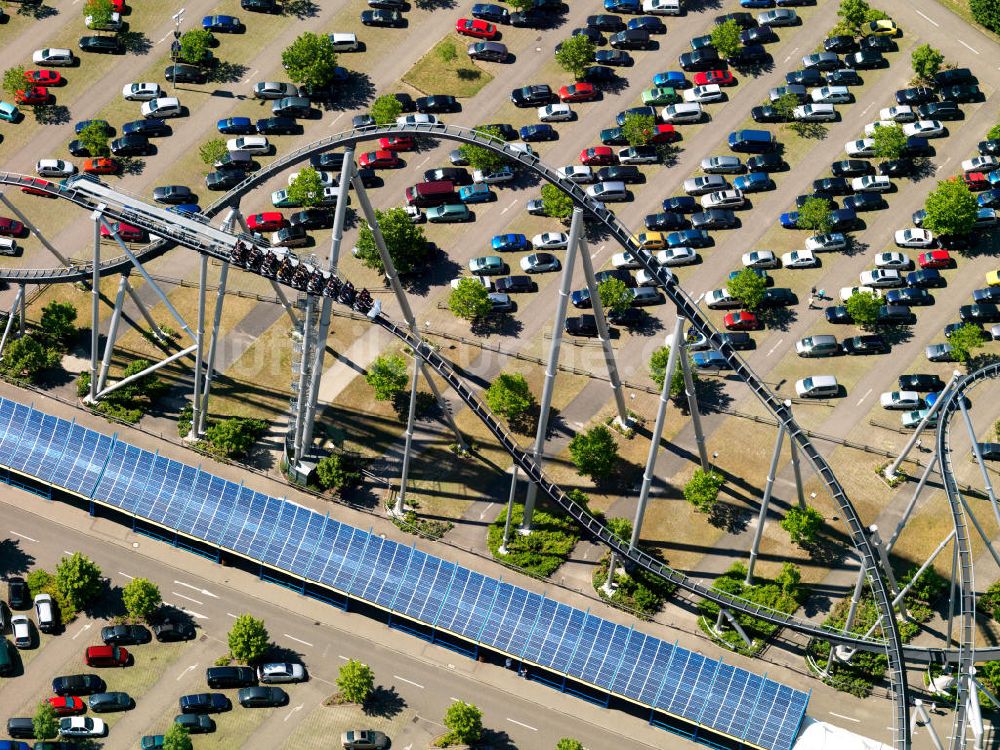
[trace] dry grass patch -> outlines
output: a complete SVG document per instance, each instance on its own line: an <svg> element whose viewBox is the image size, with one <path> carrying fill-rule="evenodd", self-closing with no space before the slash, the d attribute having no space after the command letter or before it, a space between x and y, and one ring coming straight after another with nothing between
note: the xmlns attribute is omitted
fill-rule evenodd
<svg viewBox="0 0 1000 750"><path fill-rule="evenodd" d="M492 74L480 67L464 53L469 41L456 34L449 34L427 53L402 77L403 81L424 94L448 94L461 98L471 97L492 80ZM455 52L453 59L445 59L443 51L449 49L449 45L453 45Z"/></svg>
<svg viewBox="0 0 1000 750"><path fill-rule="evenodd" d="M281 750L328 750L331 744L331 738L339 738L342 732L353 728L364 727L384 732L391 737L396 738L394 745L402 746L405 740L401 740L407 731L419 718L412 709L402 709L392 715L365 714L359 705L346 703L340 705L318 706L311 710L302 720L281 746Z"/></svg>

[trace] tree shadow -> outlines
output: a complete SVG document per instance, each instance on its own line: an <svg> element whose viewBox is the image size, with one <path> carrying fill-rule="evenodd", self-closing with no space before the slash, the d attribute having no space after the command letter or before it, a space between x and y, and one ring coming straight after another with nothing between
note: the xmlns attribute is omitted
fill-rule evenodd
<svg viewBox="0 0 1000 750"><path fill-rule="evenodd" d="M122 594L122 587L117 585L113 586L106 584L100 594L90 603L84 609L87 615L95 619L108 620L126 615L126 609L124 605Z"/></svg>
<svg viewBox="0 0 1000 750"><path fill-rule="evenodd" d="M733 398L726 389L724 380L716 378L702 378L695 381L695 389L698 400L699 414L706 415L716 413L731 406ZM679 401L681 410L687 410L687 400L682 397Z"/></svg>
<svg viewBox="0 0 1000 750"><path fill-rule="evenodd" d="M423 391L418 391L415 412L415 418L431 421L443 418L443 410L441 405L431 393ZM407 422L410 400L410 391L406 390L395 394L392 400L392 405L400 422Z"/></svg>
<svg viewBox="0 0 1000 750"><path fill-rule="evenodd" d="M905 343L911 340L913 336L913 332L911 326L901 325L895 325L880 328L879 332L883 339L889 344L893 346L899 344Z"/></svg>
<svg viewBox="0 0 1000 750"><path fill-rule="evenodd" d="M301 652L289 647L282 646L272 642L269 647L263 660L270 662L282 662L295 663L305 665Z"/></svg>
<svg viewBox="0 0 1000 750"><path fill-rule="evenodd" d="M286 0L283 4L283 15L292 16L300 20L315 17L318 13L319 9L319 5L311 0Z"/></svg>
<svg viewBox="0 0 1000 750"><path fill-rule="evenodd" d="M219 60L211 69L207 78L207 82L212 83L234 83L238 82L244 78L248 70L246 65Z"/></svg>
<svg viewBox="0 0 1000 750"><path fill-rule="evenodd" d="M847 236L847 247L842 252L845 256L850 257L857 255L866 253L870 249L870 245L867 243L859 240L854 234Z"/></svg>
<svg viewBox="0 0 1000 750"><path fill-rule="evenodd" d="M385 687L380 685L375 688L363 707L364 715L375 717L391 719L398 715L407 705L405 699L399 695L395 687Z"/></svg>
<svg viewBox="0 0 1000 750"><path fill-rule="evenodd" d="M913 160L913 169L906 178L912 182L917 182L933 176L937 168L929 158L921 157Z"/></svg>
<svg viewBox="0 0 1000 750"><path fill-rule="evenodd" d="M825 140L829 133L829 129L825 124L817 122L796 122L789 125L789 129L805 139L814 140Z"/></svg>
<svg viewBox="0 0 1000 750"><path fill-rule="evenodd" d="M613 78L600 81L594 83L594 87L602 92L610 94L619 94L626 90L630 85L629 80L616 74Z"/></svg>
<svg viewBox="0 0 1000 750"><path fill-rule="evenodd" d="M754 63L742 64L735 64L730 66L735 70L742 75L756 78L771 72L776 68L772 58L767 60Z"/></svg>
<svg viewBox="0 0 1000 750"><path fill-rule="evenodd" d="M676 144L667 144L658 147L657 150L662 165L669 168L677 165L680 157L684 150L682 147Z"/></svg>
<svg viewBox="0 0 1000 750"><path fill-rule="evenodd" d="M41 3L37 4L25 3L21 2L16 13L20 16L26 16L36 20L40 20L54 16L59 14L59 9Z"/></svg>
<svg viewBox="0 0 1000 750"><path fill-rule="evenodd" d="M460 68L456 70L456 74L459 79L463 81L474 81L480 79L482 76L482 71L471 68Z"/></svg>
<svg viewBox="0 0 1000 750"><path fill-rule="evenodd" d="M512 337L520 335L523 329L523 323L509 314L502 314L498 315L493 315L483 319L475 321L470 328L471 332L477 336L487 337L492 335Z"/></svg>
<svg viewBox="0 0 1000 750"><path fill-rule="evenodd" d="M36 123L43 125L56 125L68 123L72 117L69 109L66 105L52 104L34 106L33 111Z"/></svg>
<svg viewBox="0 0 1000 750"><path fill-rule="evenodd" d="M13 575L24 575L35 565L35 557L23 550L19 540L6 538L0 541L0 579L6 579Z"/></svg>
<svg viewBox="0 0 1000 750"><path fill-rule="evenodd" d="M774 330L787 331L790 327L797 319L797 313L789 307L773 307L759 311L758 317L762 325L769 330Z"/></svg>
<svg viewBox="0 0 1000 750"><path fill-rule="evenodd" d="M147 55L153 47L151 40L142 32L129 30L118 34L118 38L125 52L142 56Z"/></svg>
<svg viewBox="0 0 1000 750"><path fill-rule="evenodd" d="M753 512L749 508L736 505L728 501L719 499L713 506L708 516L708 520L711 525L733 535L741 534L747 529L750 520L753 516ZM726 492L726 485L723 485L721 492Z"/></svg>
<svg viewBox="0 0 1000 750"><path fill-rule="evenodd" d="M146 166L146 162L143 158L129 157L121 157L119 161L121 175L139 175L143 173Z"/></svg>
<svg viewBox="0 0 1000 750"><path fill-rule="evenodd" d="M505 731L485 728L484 727L480 741L475 745L483 750L518 750L517 746Z"/></svg>
<svg viewBox="0 0 1000 750"><path fill-rule="evenodd" d="M357 109L368 105L374 99L376 88L370 77L365 73L351 71L349 81L343 86L338 88L336 92L326 104L325 108L333 110L344 110Z"/></svg>
<svg viewBox="0 0 1000 750"><path fill-rule="evenodd" d="M619 327L624 327L633 335L648 337L653 336L661 332L664 328L662 320L655 316L649 315L646 311L642 310L643 315L637 320L628 324L623 324Z"/></svg>

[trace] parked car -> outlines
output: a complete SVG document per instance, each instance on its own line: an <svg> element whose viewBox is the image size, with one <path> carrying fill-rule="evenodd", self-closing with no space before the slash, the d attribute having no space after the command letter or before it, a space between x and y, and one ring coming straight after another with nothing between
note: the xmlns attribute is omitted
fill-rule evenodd
<svg viewBox="0 0 1000 750"><path fill-rule="evenodd" d="M132 625L120 625L106 626L101 629L101 639L105 645L111 646L118 645L128 645L148 643L152 637L150 631L143 625L134 624Z"/></svg>
<svg viewBox="0 0 1000 750"><path fill-rule="evenodd" d="M74 738L86 738L101 737L105 735L107 731L107 727L102 719L83 716L63 717L59 722L59 735L63 737Z"/></svg>
<svg viewBox="0 0 1000 750"><path fill-rule="evenodd" d="M99 713L102 712L117 712L130 710L134 705L133 699L126 692L104 692L90 695L88 699L87 703L91 711Z"/></svg>

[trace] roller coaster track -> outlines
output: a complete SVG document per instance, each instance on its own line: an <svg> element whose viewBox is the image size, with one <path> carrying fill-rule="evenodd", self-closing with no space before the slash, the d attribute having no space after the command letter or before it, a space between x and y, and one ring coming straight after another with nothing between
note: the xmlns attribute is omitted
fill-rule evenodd
<svg viewBox="0 0 1000 750"><path fill-rule="evenodd" d="M659 266L647 251L633 243L629 232L610 211L592 201L577 184L564 179L539 161L537 155L520 152L501 140L463 128L438 123L431 125L405 125L375 126L348 131L311 143L261 168L202 212L210 218L227 206L235 206L244 194L288 167L320 152L385 136L419 136L444 139L479 145L504 155L565 192L625 248L634 254L692 328L704 335L781 424L804 453L828 489L846 523L868 579L885 638L871 638L833 629L715 590L672 569L638 549L631 548L570 499L517 444L453 370L449 362L405 328L380 315L374 321L409 346L429 363L452 387L542 491L621 558L716 604L822 640L887 654L894 701L894 743L901 750L911 747L908 716L909 694L905 670L905 655L932 657L927 649L904 649L892 607L890 594L872 545L856 511L828 463L797 424L789 408L756 375L700 311L669 270ZM208 228L204 237L189 228L191 222L169 214L134 200L109 201L107 188L99 199L87 192L86 181L64 185L52 182L48 192L92 211L101 206L106 218L129 223L175 243L228 262L236 236L229 242L218 241L219 230ZM56 269L50 278L45 271L11 270L0 272L0 279L30 283L83 280L91 271L82 267L75 276L67 269ZM32 178L0 172L0 184L22 185ZM118 267L100 272L111 273L125 265L120 262Z"/></svg>

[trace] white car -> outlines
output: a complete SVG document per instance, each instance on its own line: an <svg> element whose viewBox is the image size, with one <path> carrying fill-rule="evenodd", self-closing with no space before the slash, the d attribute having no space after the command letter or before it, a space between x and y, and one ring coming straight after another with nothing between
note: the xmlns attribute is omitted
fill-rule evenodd
<svg viewBox="0 0 1000 750"><path fill-rule="evenodd" d="M45 48L34 52L32 56L33 63L37 65L44 65L56 67L61 66L70 66L74 64L74 57L73 53L70 49L62 48Z"/></svg>
<svg viewBox="0 0 1000 750"><path fill-rule="evenodd" d="M658 264L669 267L686 265L698 262L698 255L696 250L690 247L684 246L679 246L658 251L654 256Z"/></svg>
<svg viewBox="0 0 1000 750"><path fill-rule="evenodd" d="M805 240L805 249L815 252L836 251L846 249L848 245L848 240L845 234L837 232L811 236Z"/></svg>
<svg viewBox="0 0 1000 750"><path fill-rule="evenodd" d="M721 88L718 84L707 84L694 87L684 91L683 96L685 102L710 103L722 101L725 95Z"/></svg>
<svg viewBox="0 0 1000 750"><path fill-rule="evenodd" d="M912 260L902 252L882 252L875 255L874 262L877 269L888 269L907 270L912 267Z"/></svg>
<svg viewBox="0 0 1000 750"><path fill-rule="evenodd" d="M809 377L796 381L795 386L796 395L801 398L820 398L838 395L840 387L835 377L831 375L820 375Z"/></svg>
<svg viewBox="0 0 1000 750"><path fill-rule="evenodd" d="M918 228L909 228L897 230L894 235L895 244L900 247L929 248L935 244L935 238L932 232L926 229Z"/></svg>
<svg viewBox="0 0 1000 750"><path fill-rule="evenodd" d="M567 234L560 232L546 232L535 235L531 240L533 248L537 250L544 250L563 249L567 247L569 238Z"/></svg>
<svg viewBox="0 0 1000 750"><path fill-rule="evenodd" d="M743 254L742 261L744 267L762 269L770 269L779 267L779 262L775 253L769 250L758 250L749 252Z"/></svg>
<svg viewBox="0 0 1000 750"><path fill-rule="evenodd" d="M793 111L793 118L798 121L805 122L830 122L836 120L838 115L834 105L830 104L813 103L795 107Z"/></svg>
<svg viewBox="0 0 1000 750"><path fill-rule="evenodd" d="M855 192L860 191L869 191L881 193L888 192L892 189L892 183L888 177L872 175L863 175L865 176L856 177L851 180L851 187Z"/></svg>
<svg viewBox="0 0 1000 750"><path fill-rule="evenodd" d="M782 267L792 269L811 268L820 264L811 250L801 249L782 254Z"/></svg>
<svg viewBox="0 0 1000 750"><path fill-rule="evenodd" d="M746 202L742 192L738 189L730 189L710 193L701 197L700 202L702 207L706 209L713 208L728 208L730 209L743 207Z"/></svg>
<svg viewBox="0 0 1000 750"><path fill-rule="evenodd" d="M497 184L506 183L512 181L516 176L514 170L508 165L504 165L499 168L491 172L485 172L479 169L475 170L473 174L473 179L474 183Z"/></svg>
<svg viewBox="0 0 1000 750"><path fill-rule="evenodd" d="M593 170L590 166L576 165L568 165L557 170L558 174L563 178L578 183L588 184L596 181L596 176Z"/></svg>
<svg viewBox="0 0 1000 750"><path fill-rule="evenodd" d="M575 119L575 114L568 104L560 103L556 103L537 108L538 119L542 122L557 122L570 121Z"/></svg>
<svg viewBox="0 0 1000 750"><path fill-rule="evenodd" d="M881 109L879 113L880 120L890 120L896 123L905 123L914 122L917 118L913 107L906 105L901 105Z"/></svg>
<svg viewBox="0 0 1000 750"><path fill-rule="evenodd" d="M494 289L494 282L491 278L483 276L462 276L454 279L450 282L453 289L457 289L462 281L466 279L469 279L480 282L488 291L492 292Z"/></svg>
<svg viewBox="0 0 1000 750"><path fill-rule="evenodd" d="M657 286L661 283L657 277L653 275L646 269L642 269L637 272L635 277L637 287L653 287Z"/></svg>
<svg viewBox="0 0 1000 750"><path fill-rule="evenodd" d="M85 26L89 29L108 31L117 31L121 30L122 24L121 14L118 12L112 12L109 21L105 24L98 27L94 25L93 16L89 15L85 17Z"/></svg>
<svg viewBox="0 0 1000 750"><path fill-rule="evenodd" d="M712 290L706 293L704 298L706 306L711 309L715 309L725 307L733 304L737 301L729 294L728 289L724 288Z"/></svg>
<svg viewBox="0 0 1000 750"><path fill-rule="evenodd" d="M882 393L880 397L880 403L882 408L892 410L911 410L923 408L924 404L923 398L918 392L912 391L894 391Z"/></svg>
<svg viewBox="0 0 1000 750"><path fill-rule="evenodd" d="M627 252L618 253L612 256L611 262L613 267L617 269L638 269L644 266L633 253L626 251Z"/></svg>
<svg viewBox="0 0 1000 750"><path fill-rule="evenodd" d="M413 125L432 125L438 123L438 119L432 114L421 114L413 114L401 116L396 119L396 124L400 126Z"/></svg>
<svg viewBox="0 0 1000 750"><path fill-rule="evenodd" d="M73 716L60 719L59 724L59 735L65 737L103 737L106 732L106 727L105 723L102 719L85 716Z"/></svg>
<svg viewBox="0 0 1000 750"><path fill-rule="evenodd" d="M929 138L945 136L945 128L940 121L934 120L921 120L903 125L903 133L908 137L915 136Z"/></svg>
<svg viewBox="0 0 1000 750"><path fill-rule="evenodd" d="M148 101L161 96L162 91L159 85L155 83L146 82L142 83L133 83L127 84L123 87L122 94L123 98L130 101Z"/></svg>
<svg viewBox="0 0 1000 750"><path fill-rule="evenodd" d="M833 104L844 103L849 103L854 99L848 87L844 86L824 86L810 90L809 94L810 98L813 103Z"/></svg>
<svg viewBox="0 0 1000 750"><path fill-rule="evenodd" d="M849 299L856 293L869 293L878 298L882 298L882 292L878 289L868 286L859 286L855 287L844 287L839 290L840 301L845 302Z"/></svg>
<svg viewBox="0 0 1000 750"><path fill-rule="evenodd" d="M160 118L177 117L181 115L182 109L180 102L176 97L161 97L146 101L141 107L141 113L144 118Z"/></svg>
<svg viewBox="0 0 1000 750"><path fill-rule="evenodd" d="M46 177L64 177L72 175L76 172L76 166L68 161L56 159L45 159L37 161L35 169L38 175Z"/></svg>
<svg viewBox="0 0 1000 750"><path fill-rule="evenodd" d="M994 170L1000 168L1000 161L996 156L986 155L980 155L962 162L962 168L964 172L989 172Z"/></svg>
<svg viewBox="0 0 1000 750"><path fill-rule="evenodd" d="M895 269L878 268L874 270L863 271L860 275L860 282L861 286L865 286L879 288L887 287L887 288L904 286L905 282L899 271Z"/></svg>
<svg viewBox="0 0 1000 750"><path fill-rule="evenodd" d="M642 8L643 14L658 15L681 15L683 6L680 0L643 0Z"/></svg>
<svg viewBox="0 0 1000 750"><path fill-rule="evenodd" d="M852 141L845 143L844 149L848 156L855 157L872 157L875 155L874 148L874 141L870 138L865 138Z"/></svg>
<svg viewBox="0 0 1000 750"><path fill-rule="evenodd" d="M322 187L335 187L339 182L337 173L330 171L325 171L317 170ZM288 178L288 185L291 186L300 173L298 172L292 172Z"/></svg>
<svg viewBox="0 0 1000 750"><path fill-rule="evenodd" d="M29 618L24 615L16 615L11 618L11 628L15 646L19 649L23 649L30 648L33 642L32 631L32 624Z"/></svg>
<svg viewBox="0 0 1000 750"><path fill-rule="evenodd" d="M228 152L241 151L245 151L252 154L267 154L271 151L271 146L266 136L251 135L249 136L241 136L236 138L228 139L226 144Z"/></svg>
<svg viewBox="0 0 1000 750"><path fill-rule="evenodd" d="M874 122L870 123L865 126L864 131L866 137L872 137L877 129L883 127L895 127L899 124L892 120L879 120Z"/></svg>
<svg viewBox="0 0 1000 750"><path fill-rule="evenodd" d="M306 679L305 669L302 664L294 663L267 663L258 667L257 671L259 683L266 684L300 682Z"/></svg>

